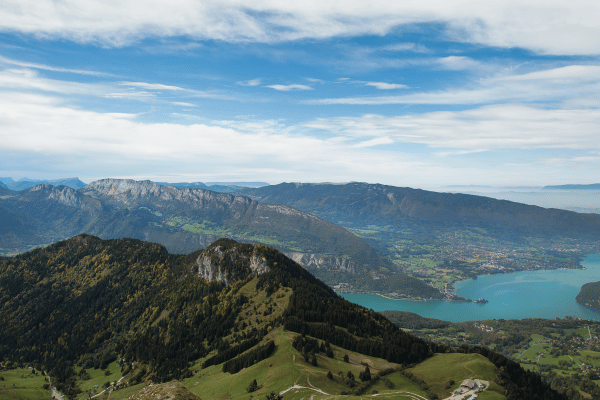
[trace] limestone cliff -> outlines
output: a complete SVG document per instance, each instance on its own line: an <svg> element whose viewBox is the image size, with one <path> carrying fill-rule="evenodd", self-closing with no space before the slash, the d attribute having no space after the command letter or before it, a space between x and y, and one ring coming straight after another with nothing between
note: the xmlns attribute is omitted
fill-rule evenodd
<svg viewBox="0 0 600 400"><path fill-rule="evenodd" d="M241 250L241 246L230 246L233 241L222 239L212 246L201 252L196 261L199 277L208 280L216 280L222 282L228 287L232 284L249 276L256 276L270 271L265 258L266 257L257 255L256 246L252 246L254 251L250 252Z"/></svg>

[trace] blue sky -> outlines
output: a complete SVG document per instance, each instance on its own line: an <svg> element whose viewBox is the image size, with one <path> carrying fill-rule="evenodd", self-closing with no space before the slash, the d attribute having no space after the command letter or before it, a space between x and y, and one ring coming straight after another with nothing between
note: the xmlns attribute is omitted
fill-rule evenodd
<svg viewBox="0 0 600 400"><path fill-rule="evenodd" d="M395 4L388 2L306 1L296 4L280 1L143 1L7 0L0 3L0 176L40 178L80 177L84 181L113 177L168 181L367 182L428 188L456 185L528 186L600 182L600 4L594 1L422 1L417 4Z"/></svg>

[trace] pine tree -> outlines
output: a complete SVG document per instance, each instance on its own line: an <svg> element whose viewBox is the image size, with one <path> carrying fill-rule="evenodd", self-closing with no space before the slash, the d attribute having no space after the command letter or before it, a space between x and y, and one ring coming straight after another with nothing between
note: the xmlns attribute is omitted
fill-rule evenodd
<svg viewBox="0 0 600 400"><path fill-rule="evenodd" d="M368 368L368 364L365 368L365 370L360 373L359 376L360 380L364 382L364 381L368 381L371 380L371 376L369 366Z"/></svg>
<svg viewBox="0 0 600 400"><path fill-rule="evenodd" d="M254 379L246 389L248 393L251 393L257 390L258 389L258 385L256 379Z"/></svg>

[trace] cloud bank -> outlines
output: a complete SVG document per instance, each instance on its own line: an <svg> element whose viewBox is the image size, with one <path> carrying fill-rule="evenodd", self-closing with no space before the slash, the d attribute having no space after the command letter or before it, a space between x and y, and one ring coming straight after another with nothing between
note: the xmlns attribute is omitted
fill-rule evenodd
<svg viewBox="0 0 600 400"><path fill-rule="evenodd" d="M498 0L482 2L478 0L455 2L436 0L413 2L348 1L337 0L325 2L314 0L299 2L260 0L250 2L237 0L172 0L167 3L161 0L88 0L84 2L76 0L4 0L0 6L0 31L32 34L42 38L57 38L106 46L125 46L141 39L185 36L195 40L218 40L232 42L260 42L269 43L307 39L326 39L336 37L367 35L385 35L396 30L424 23L436 23L445 26L443 34L451 40L504 48L521 47L541 54L584 55L600 54L600 3L593 0L574 0L567 2L560 0Z"/></svg>

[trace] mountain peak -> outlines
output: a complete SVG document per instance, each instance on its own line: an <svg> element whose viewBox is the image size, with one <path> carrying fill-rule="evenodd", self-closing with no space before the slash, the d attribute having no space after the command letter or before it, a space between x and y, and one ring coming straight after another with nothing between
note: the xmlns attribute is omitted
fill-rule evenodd
<svg viewBox="0 0 600 400"><path fill-rule="evenodd" d="M235 205L242 205L245 209L254 201L245 196L225 194L203 189L178 188L170 186L164 186L156 183L149 180L139 181L128 179L115 179L109 178L93 182L82 189L85 194L94 197L99 197L109 202L122 204L143 203L150 203L157 205L160 203L165 204L173 201L185 203L197 209L211 205L222 210L227 209Z"/></svg>
<svg viewBox="0 0 600 400"><path fill-rule="evenodd" d="M231 239L220 239L201 252L196 261L196 265L198 269L198 276L207 280L216 280L222 282L227 286L230 286L237 281L242 280L250 276L257 276L270 271L267 261L265 256L260 254L260 245L241 244Z"/></svg>

